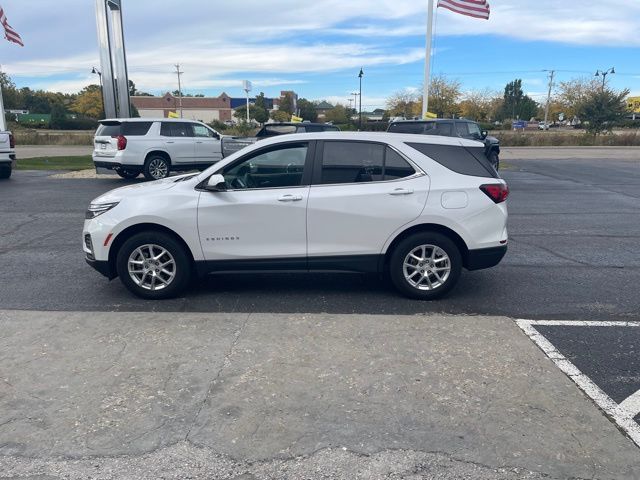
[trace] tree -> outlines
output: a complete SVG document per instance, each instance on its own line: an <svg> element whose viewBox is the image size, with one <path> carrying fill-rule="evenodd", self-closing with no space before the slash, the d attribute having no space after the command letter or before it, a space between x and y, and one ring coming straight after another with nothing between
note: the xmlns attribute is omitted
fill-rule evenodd
<svg viewBox="0 0 640 480"><path fill-rule="evenodd" d="M625 98L629 95L629 90L624 90L620 92L616 92L608 88L604 88L591 94L581 102L578 112L578 117L587 123L586 130L591 134L596 135L606 131L611 131L616 121L623 119L627 111Z"/></svg>
<svg viewBox="0 0 640 480"><path fill-rule="evenodd" d="M325 122L330 122L336 124L347 124L351 122L349 111L344 105L338 104L335 107L327 111L325 117Z"/></svg>
<svg viewBox="0 0 640 480"><path fill-rule="evenodd" d="M458 104L461 94L461 84L456 80L449 80L445 77L441 75L432 78L429 89L429 97L428 110L436 115L440 118L452 117L458 113ZM420 100L420 111L422 108L422 103Z"/></svg>
<svg viewBox="0 0 640 480"><path fill-rule="evenodd" d="M264 93L260 91L260 94L256 96L255 103L251 112L250 108L250 116L256 121L261 124L263 124L269 120L269 113Z"/></svg>
<svg viewBox="0 0 640 480"><path fill-rule="evenodd" d="M274 121L279 122L287 122L291 120L291 114L281 110L273 110L270 115L270 116Z"/></svg>
<svg viewBox="0 0 640 480"><path fill-rule="evenodd" d="M536 116L538 109L538 105L533 99L523 93L521 79L515 79L515 80L507 84L504 91L503 118L519 119L528 120Z"/></svg>
<svg viewBox="0 0 640 480"><path fill-rule="evenodd" d="M291 116L294 112L294 106L293 97L291 93L290 92L286 92L280 101L279 110L287 113Z"/></svg>
<svg viewBox="0 0 640 480"><path fill-rule="evenodd" d="M303 120L312 122L316 122L318 117L315 104L307 99L301 98L298 102L299 115Z"/></svg>
<svg viewBox="0 0 640 480"><path fill-rule="evenodd" d="M476 90L468 92L463 100L459 103L460 114L465 118L471 119L479 122L484 121L489 121L494 119L493 105L495 100L499 95L488 89L483 90Z"/></svg>
<svg viewBox="0 0 640 480"><path fill-rule="evenodd" d="M61 104L55 103L51 109L51 113L50 128L55 129L64 129L67 119L67 114L64 108Z"/></svg>
<svg viewBox="0 0 640 480"><path fill-rule="evenodd" d="M421 101L420 94L416 91L405 89L394 93L387 99L386 104L387 110L390 117L395 117L412 118L421 115L422 102Z"/></svg>
<svg viewBox="0 0 640 480"><path fill-rule="evenodd" d="M100 85L89 85L82 90L78 95L76 99L72 104L72 105L70 110L83 116L95 119L99 119L104 117L102 101L102 95Z"/></svg>
<svg viewBox="0 0 640 480"><path fill-rule="evenodd" d="M9 75L3 72L0 72L0 85L2 92L4 103L4 107L7 109L11 109L20 108L22 101L19 90L17 90L15 85Z"/></svg>
<svg viewBox="0 0 640 480"><path fill-rule="evenodd" d="M579 117L578 112L582 109L582 104L590 98L601 89L601 82L591 76L584 78L576 78L565 82L561 82L559 86L559 91L554 100L558 102L563 108L563 112L568 120L575 117Z"/></svg>

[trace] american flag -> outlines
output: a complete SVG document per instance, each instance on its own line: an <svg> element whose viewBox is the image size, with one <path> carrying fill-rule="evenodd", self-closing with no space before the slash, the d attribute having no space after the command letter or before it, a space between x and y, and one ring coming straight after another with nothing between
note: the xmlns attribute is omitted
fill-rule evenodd
<svg viewBox="0 0 640 480"><path fill-rule="evenodd" d="M0 22L4 28L5 32L5 38L9 41L17 44L21 46L25 46L24 45L20 36L9 24L3 9L4 8L0 7Z"/></svg>
<svg viewBox="0 0 640 480"><path fill-rule="evenodd" d="M438 6L460 14L483 19L489 19L490 11L490 6L486 0L438 0Z"/></svg>

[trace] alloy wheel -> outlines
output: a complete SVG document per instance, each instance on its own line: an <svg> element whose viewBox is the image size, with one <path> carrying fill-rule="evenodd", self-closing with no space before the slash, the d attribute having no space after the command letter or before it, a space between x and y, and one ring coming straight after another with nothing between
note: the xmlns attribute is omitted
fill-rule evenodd
<svg viewBox="0 0 640 480"><path fill-rule="evenodd" d="M406 256L403 263L403 273L406 281L415 288L421 290L434 290L444 285L451 273L451 260L445 251L441 248L435 245L425 244L413 248Z"/></svg>
<svg viewBox="0 0 640 480"><path fill-rule="evenodd" d="M130 277L136 285L146 290L157 291L165 288L174 280L176 273L176 263L174 258L168 250L161 246L153 244L147 244L138 247L130 254L127 264Z"/></svg>

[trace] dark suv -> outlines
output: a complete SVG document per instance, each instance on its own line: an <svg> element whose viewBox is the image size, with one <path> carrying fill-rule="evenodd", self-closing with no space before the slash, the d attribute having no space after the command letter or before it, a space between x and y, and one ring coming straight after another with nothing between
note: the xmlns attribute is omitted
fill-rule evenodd
<svg viewBox="0 0 640 480"><path fill-rule="evenodd" d="M326 131L341 131L338 127L329 124L304 122L300 123L291 123L284 122L280 123L272 123L264 125L255 136L259 139L287 134L298 133L325 132Z"/></svg>
<svg viewBox="0 0 640 480"><path fill-rule="evenodd" d="M488 136L486 131L482 131L477 123L473 121L464 119L432 119L430 120L409 120L397 121L390 123L387 131L393 133L419 134L428 135L437 135L453 137L459 137L479 141L485 143L485 154L491 163L497 170L499 167L499 157L500 149L499 140L493 136Z"/></svg>

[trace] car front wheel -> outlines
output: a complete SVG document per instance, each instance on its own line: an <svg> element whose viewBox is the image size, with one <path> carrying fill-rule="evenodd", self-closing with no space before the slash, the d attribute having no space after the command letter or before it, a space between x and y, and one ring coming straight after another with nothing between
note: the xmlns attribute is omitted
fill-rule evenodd
<svg viewBox="0 0 640 480"><path fill-rule="evenodd" d="M492 150L489 154L488 159L489 161L495 169L497 172L499 169L499 158L497 152L493 151Z"/></svg>
<svg viewBox="0 0 640 480"><path fill-rule="evenodd" d="M147 299L161 299L175 297L185 290L191 278L191 261L183 246L173 236L160 232L143 232L133 236L124 243L118 252L116 260L117 273L125 287L137 296Z"/></svg>
<svg viewBox="0 0 640 480"><path fill-rule="evenodd" d="M391 256L389 266L391 279L395 287L406 296L417 299L428 300L439 298L451 290L457 282L461 274L462 260L459 250L453 241L444 235L434 232L426 232L412 235L401 241L394 250Z"/></svg>
<svg viewBox="0 0 640 480"><path fill-rule="evenodd" d="M144 175L147 180L157 180L165 178L169 175L170 168L170 164L168 159L162 156L150 156L145 162L143 171Z"/></svg>

